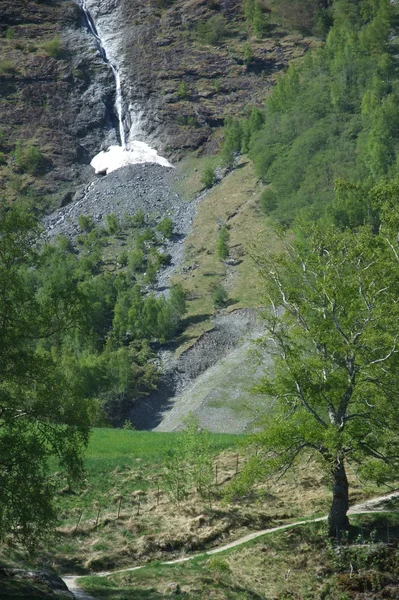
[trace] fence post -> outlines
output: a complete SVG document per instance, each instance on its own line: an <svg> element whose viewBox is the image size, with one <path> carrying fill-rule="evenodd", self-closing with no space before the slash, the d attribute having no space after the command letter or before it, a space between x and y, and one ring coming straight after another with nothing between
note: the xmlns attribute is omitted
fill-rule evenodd
<svg viewBox="0 0 399 600"><path fill-rule="evenodd" d="M237 453L236 458L236 474L238 474L239 470L239 456Z"/></svg>
<svg viewBox="0 0 399 600"><path fill-rule="evenodd" d="M157 490L157 506L159 506L160 496L160 487L158 483Z"/></svg>
<svg viewBox="0 0 399 600"><path fill-rule="evenodd" d="M100 514L101 508L102 507L98 507L97 515L96 517L95 528L97 528Z"/></svg>
<svg viewBox="0 0 399 600"><path fill-rule="evenodd" d="M138 497L137 512L138 517L140 514L140 499L141 497L139 493Z"/></svg>
<svg viewBox="0 0 399 600"><path fill-rule="evenodd" d="M215 465L215 485L218 485L218 465Z"/></svg>
<svg viewBox="0 0 399 600"><path fill-rule="evenodd" d="M80 524L83 513L83 511L81 511L80 515L77 522L74 532L75 533L77 532L79 525Z"/></svg>

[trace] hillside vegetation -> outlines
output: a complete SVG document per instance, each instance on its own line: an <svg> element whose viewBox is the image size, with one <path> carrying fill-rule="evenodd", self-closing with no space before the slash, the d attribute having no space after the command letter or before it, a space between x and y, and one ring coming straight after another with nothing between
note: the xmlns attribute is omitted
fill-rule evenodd
<svg viewBox="0 0 399 600"><path fill-rule="evenodd" d="M321 217L334 198L334 185L337 180L342 179L369 185L394 176L397 168L399 109L397 99L397 9L386 1L352 2L337 0L332 9L333 25L324 44L317 50L308 53L301 63L291 64L286 74L280 78L268 101L264 112L254 112L249 120L231 122L226 131L224 154L228 161L235 150L249 152L257 174L267 186L261 196L261 205L265 212L283 223L290 223L299 210L311 207ZM358 223L366 218L366 214L359 209Z"/></svg>

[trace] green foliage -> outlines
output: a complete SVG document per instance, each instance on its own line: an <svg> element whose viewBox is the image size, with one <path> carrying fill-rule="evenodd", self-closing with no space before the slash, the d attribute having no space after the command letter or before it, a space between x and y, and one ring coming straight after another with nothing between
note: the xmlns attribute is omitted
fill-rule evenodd
<svg viewBox="0 0 399 600"><path fill-rule="evenodd" d="M244 13L246 21L256 37L261 37L264 35L266 27L266 20L261 3L257 0L244 0Z"/></svg>
<svg viewBox="0 0 399 600"><path fill-rule="evenodd" d="M145 255L143 251L137 248L131 252L128 262L128 269L133 273L142 272L146 269L146 264Z"/></svg>
<svg viewBox="0 0 399 600"><path fill-rule="evenodd" d="M284 249L278 256L263 250L255 257L265 284L265 292L268 302L264 317L268 340L273 339L274 373L265 375L256 389L273 399L273 411L264 417L264 430L254 438L264 451L260 458L255 457L246 470L248 478L286 471L303 452L317 454L325 470L334 482L333 506L330 515L330 531L333 536L344 523L348 504L345 498L344 466L346 459L359 468L367 464L367 476L380 482L393 476L396 471L399 422L396 412L397 353L396 342L398 335L396 297L399 292L397 227L392 220L390 209L398 196L397 185L372 190L370 204L381 203L383 218L377 234L367 225L351 230L316 224L311 221L298 222L296 243L282 235L281 240Z"/></svg>
<svg viewBox="0 0 399 600"><path fill-rule="evenodd" d="M216 248L217 255L220 260L225 260L229 255L229 243L230 235L227 227L223 226L219 231Z"/></svg>
<svg viewBox="0 0 399 600"><path fill-rule="evenodd" d="M48 56L57 59L63 58L62 57L64 50L60 39L58 35L55 36L47 42L43 43L43 48Z"/></svg>
<svg viewBox="0 0 399 600"><path fill-rule="evenodd" d="M395 172L399 147L399 108L396 91L399 82L391 56L395 51L395 43L391 36L392 25L397 9L384 0L364 4L341 0L334 4L334 25L329 32L325 45L307 55L301 65L291 65L286 74L280 77L266 105L263 121L250 129L245 120L240 123L227 123L224 149L222 154L227 162L231 162L236 152L248 150L258 175L266 184L271 184L275 199L272 204L270 191L262 201L266 210L283 223L289 223L298 211L313 205L317 208L317 215L322 216L335 197L334 182L339 179L372 184L382 179L391 177ZM280 2L279 9L289 5L294 13L294 3ZM306 2L303 11L296 11L299 16L306 15ZM316 15L315 2L312 6L312 16Z"/></svg>
<svg viewBox="0 0 399 600"><path fill-rule="evenodd" d="M241 121L236 120L227 120L225 125L224 134L225 139L222 151L222 159L225 165L232 165L234 162L236 154L241 151L243 134Z"/></svg>
<svg viewBox="0 0 399 600"><path fill-rule="evenodd" d="M198 418L191 414L185 419L185 427L179 439L168 452L163 478L163 484L173 499L178 503L185 498L193 487L203 497L208 498L214 481L212 443L210 435L208 431L200 428Z"/></svg>
<svg viewBox="0 0 399 600"><path fill-rule="evenodd" d="M213 304L215 308L222 308L226 306L228 298L228 294L225 288L221 285L217 285L214 290L212 294L212 298Z"/></svg>
<svg viewBox="0 0 399 600"><path fill-rule="evenodd" d="M8 39L13 39L15 35L15 31L12 27L8 27L6 30L5 34L5 38Z"/></svg>
<svg viewBox="0 0 399 600"><path fill-rule="evenodd" d="M13 61L6 59L0 59L0 75L14 74L17 70L15 65Z"/></svg>
<svg viewBox="0 0 399 600"><path fill-rule="evenodd" d="M136 228L140 228L144 227L145 223L145 215L144 211L140 209L133 215L132 216L128 215L125 216L125 220L127 224L127 226L130 226Z"/></svg>
<svg viewBox="0 0 399 600"><path fill-rule="evenodd" d="M124 252L121 252L118 258L118 264L122 267L123 267L127 266L129 259L128 253L126 251L122 251Z"/></svg>
<svg viewBox="0 0 399 600"><path fill-rule="evenodd" d="M189 89L187 84L185 81L181 81L179 85L177 90L177 94L180 99L187 99L189 96Z"/></svg>
<svg viewBox="0 0 399 600"><path fill-rule="evenodd" d="M216 14L203 23L199 23L197 27L197 31L201 39L202 39L207 43L212 45L216 45L222 42L228 34L228 26L226 18L220 14Z"/></svg>
<svg viewBox="0 0 399 600"><path fill-rule="evenodd" d="M44 157L40 150L35 146L31 144L26 145L19 141L18 141L15 148L14 156L15 164L18 170L28 173L32 175L38 174L44 163Z"/></svg>
<svg viewBox="0 0 399 600"><path fill-rule="evenodd" d="M173 220L168 217L164 217L158 224L156 228L156 229L162 233L164 237L168 239L172 239L173 237L174 229Z"/></svg>
<svg viewBox="0 0 399 600"><path fill-rule="evenodd" d="M78 224L81 231L90 232L94 228L94 224L93 217L90 215L79 214L78 219Z"/></svg>
<svg viewBox="0 0 399 600"><path fill-rule="evenodd" d="M260 198L260 203L261 207L265 214L269 215L271 213L277 208L277 199L276 195L271 187L266 187L262 192Z"/></svg>
<svg viewBox="0 0 399 600"><path fill-rule="evenodd" d="M106 215L106 222L107 230L110 235L115 235L119 232L120 227L117 216L113 213Z"/></svg>
<svg viewBox="0 0 399 600"><path fill-rule="evenodd" d="M32 217L15 210L3 211L0 223L0 278L2 291L0 305L2 317L0 330L0 450L2 465L0 476L0 536L11 533L31 546L37 538L44 535L54 522L53 488L48 465L51 457L56 457L60 468L66 472L70 480L79 478L83 470L82 452L88 441L90 409L84 394L60 360L60 339L83 325L87 306L86 301L68 264L61 266L50 275L47 271L47 248L39 249L39 230Z"/></svg>
<svg viewBox="0 0 399 600"><path fill-rule="evenodd" d="M251 45L247 43L246 43L243 48L243 57L244 63L247 67L252 62L253 56L253 50Z"/></svg>
<svg viewBox="0 0 399 600"><path fill-rule="evenodd" d="M207 166L204 170L201 177L201 182L204 186L206 189L212 188L215 182L215 172L213 168L211 166Z"/></svg>
<svg viewBox="0 0 399 600"><path fill-rule="evenodd" d="M318 0L273 0L273 8L276 12L278 17L283 20L284 24L293 29L298 30L304 33L308 33L325 34L332 24L332 2L327 1L321 2Z"/></svg>

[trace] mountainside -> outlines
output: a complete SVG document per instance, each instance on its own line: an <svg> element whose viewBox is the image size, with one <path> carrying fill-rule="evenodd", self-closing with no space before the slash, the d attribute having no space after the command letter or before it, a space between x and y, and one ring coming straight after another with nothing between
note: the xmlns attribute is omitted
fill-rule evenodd
<svg viewBox="0 0 399 600"><path fill-rule="evenodd" d="M204 0L176 1L170 7L160 8L160 2L99 2L90 0L87 4L109 55L121 71L124 126L129 139L146 140L170 157L182 157L187 150L205 146L211 152L217 147L212 140L214 128L222 125L226 117L241 114L246 106L263 102L278 72L294 57L302 55L310 43L297 36L290 37L273 25L266 40L252 40L250 63L244 64L245 36L241 1L225 3L226 10L216 2L210 4ZM77 3L67 0L40 1L2 2L0 49L0 81L1 91L0 118L2 158L0 168L1 189L10 201L21 195L36 207L46 208L68 202L73 197L74 185L90 180L92 172L88 165L95 154L118 141L114 78L110 66L104 62ZM31 150L29 155L15 158L17 140ZM216 38L210 40L207 26L216 17Z"/></svg>

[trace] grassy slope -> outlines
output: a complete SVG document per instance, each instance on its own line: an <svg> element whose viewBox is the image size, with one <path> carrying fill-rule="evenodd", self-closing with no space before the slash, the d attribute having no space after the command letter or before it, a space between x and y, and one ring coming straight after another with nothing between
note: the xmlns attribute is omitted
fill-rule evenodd
<svg viewBox="0 0 399 600"><path fill-rule="evenodd" d="M397 513L385 513L381 515L363 515L355 519L349 538L351 545L342 547L339 552L326 540L324 524L311 524L268 535L258 540L216 556L199 558L189 562L171 566L154 564L136 572L120 574L105 578L87 578L80 583L99 599L116 600L159 600L170 597L227 599L232 600L259 600L268 598L289 599L313 599L348 600L355 597L359 600L369 598L397 598L398 554L396 546L399 536L399 517ZM390 548L377 542L386 542L386 522L390 522ZM362 534L365 542L362 546L356 545L357 538L361 539ZM377 543L373 543L373 535Z"/></svg>
<svg viewBox="0 0 399 600"><path fill-rule="evenodd" d="M49 566L63 572L86 573L132 566L150 561L178 557L183 553L203 550L237 538L251 531L289 522L298 518L327 513L330 497L329 483L315 462L306 461L284 481L271 481L260 487L246 499L225 504L221 493L236 472L237 444L243 437L212 434L211 439L217 467L217 485L214 485L210 497L200 498L194 489L178 506L170 497L161 480L161 475L168 450L177 442L181 434L126 431L127 430L94 430L86 458L87 480L82 489L68 490L65 481L58 477L58 512L61 522L53 539L48 541L48 551L44 546L40 550L40 561L44 555ZM358 481L351 481L351 503L376 494L376 487L361 488ZM239 470L245 460L245 449L239 448ZM95 526L98 507L100 511L98 526ZM117 519L120 498L121 510Z"/></svg>
<svg viewBox="0 0 399 600"><path fill-rule="evenodd" d="M261 284L256 270L248 253L252 244L265 244L277 249L277 240L270 225L260 211L258 203L259 187L251 164L244 158L237 168L228 174L219 184L212 188L199 205L191 233L185 241L185 263L172 280L182 283L188 294L188 325L182 337L183 344L179 350L184 350L194 342L199 335L210 328L210 322L207 316L215 312L212 299L212 292L219 283L227 289L229 298L229 310L245 307L255 307L260 305L262 296ZM192 196L201 189L200 177L207 162L205 158L194 162L192 158L178 166L187 195ZM225 224L229 227L230 239L229 243L230 255L238 264L231 266L217 257L216 249L219 227Z"/></svg>

